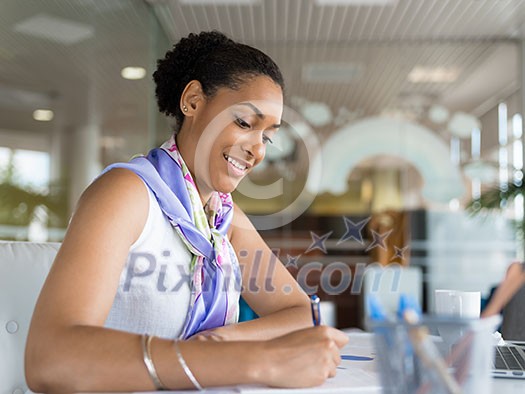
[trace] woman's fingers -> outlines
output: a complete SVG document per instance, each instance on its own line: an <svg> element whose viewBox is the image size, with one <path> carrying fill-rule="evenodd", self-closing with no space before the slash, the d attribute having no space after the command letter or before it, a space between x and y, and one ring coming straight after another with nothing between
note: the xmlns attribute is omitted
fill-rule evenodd
<svg viewBox="0 0 525 394"><path fill-rule="evenodd" d="M340 348L347 344L349 340L347 335L343 332L339 330L332 327L326 326L318 326L310 329L311 330L317 331L316 335L319 335L326 338L329 338L334 341L336 345Z"/></svg>
<svg viewBox="0 0 525 394"><path fill-rule="evenodd" d="M335 376L337 371L336 370L338 365L340 365L341 361L340 350L338 346L335 342L332 342L331 347L330 345L331 355L331 361L332 363L329 377L333 377Z"/></svg>
<svg viewBox="0 0 525 394"><path fill-rule="evenodd" d="M340 348L347 344L349 341L348 335L339 330L335 329L333 329L332 336L333 334L333 338L339 348Z"/></svg>
<svg viewBox="0 0 525 394"><path fill-rule="evenodd" d="M340 348L348 342L347 335L336 329L324 326L318 326L294 332L267 342L263 345L268 352L263 358L268 361L268 372L264 375L267 379L263 382L272 386L299 387L310 387L322 384L327 378L335 376L337 371L337 366L341 363Z"/></svg>
<svg viewBox="0 0 525 394"><path fill-rule="evenodd" d="M207 330L198 333L189 338L189 340L206 341L210 341L219 342L225 340L217 331L218 330Z"/></svg>
<svg viewBox="0 0 525 394"><path fill-rule="evenodd" d="M341 364L341 356L339 350L340 349L336 349L332 354L334 364L337 366Z"/></svg>

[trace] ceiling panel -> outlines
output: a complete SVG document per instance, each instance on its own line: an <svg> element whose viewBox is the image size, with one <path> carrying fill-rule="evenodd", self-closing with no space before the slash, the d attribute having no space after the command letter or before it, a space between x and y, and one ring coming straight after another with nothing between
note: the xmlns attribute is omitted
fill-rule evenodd
<svg viewBox="0 0 525 394"><path fill-rule="evenodd" d="M180 4L178 0L151 0L161 20L169 21L169 14L176 15L176 26L166 26L167 30L172 32L176 30L178 35L172 35L173 39L194 31L217 29L245 41L262 42L266 41L283 42L297 41L322 42L328 41L409 40L465 39L504 38L514 37L522 24L525 10L525 2L520 0L400 0L388 5L359 6L353 5L319 5L313 0L264 0L250 5L202 5Z"/></svg>
<svg viewBox="0 0 525 394"><path fill-rule="evenodd" d="M520 0L399 0L391 5L333 5L321 6L314 0L265 0L249 5L181 5L178 0L150 0L161 24L174 42L190 32L217 29L240 41L253 45L269 53L284 71L288 97L299 96L310 100L326 102L335 113L341 106L361 115L373 115L389 109L427 106L434 103L448 105L451 110L478 111L487 100L493 100L498 93L493 86L484 90L484 96L464 94L462 86L469 83L470 76L483 66L501 45L512 45L519 37L525 14L525 2ZM348 83L322 83L303 80L301 71L304 65L321 62L359 65L364 69L360 77ZM450 83L413 83L407 80L408 75L415 66L431 68L441 67L458 70L458 79ZM508 68L501 71L518 85L518 71L514 64L509 64ZM461 92L461 99L454 99L455 92ZM489 80L493 77L486 73L485 78ZM508 87L499 91L508 93Z"/></svg>
<svg viewBox="0 0 525 394"><path fill-rule="evenodd" d="M127 65L144 66L151 74L152 33L156 19L148 5L143 0L51 0L33 1L3 0L0 5L0 88L32 92L49 98L50 106L55 112L55 121L47 123L36 122L31 118L32 110L7 112L0 105L0 127L13 130L46 131L50 133L59 126L71 130L87 122L101 124L106 134L128 131L142 136L147 131L149 90L151 85L149 79L140 81L127 81L120 77L120 70ZM92 35L76 42L68 42L68 29L58 30L54 20L73 26L83 26L93 31ZM44 30L42 34L30 34L16 27L24 24ZM35 18L47 18L51 21L46 24L36 25L32 22Z"/></svg>
<svg viewBox="0 0 525 394"><path fill-rule="evenodd" d="M43 0L37 1L3 0L0 4L0 88L18 89L45 95L60 109L61 122L73 127L92 117L103 123L107 134L142 134L148 126L148 101L152 96L151 80L125 81L120 76L120 69L127 65L143 65L150 76L153 71L154 29L157 19L172 44L191 32L217 29L240 41L253 45L269 53L282 68L286 79L288 99L296 96L327 103L335 113L342 107L359 114L373 115L392 108L442 103L454 110L474 111L479 116L490 102L512 91L512 84L518 85L517 50L515 46L525 19L525 0L400 0L388 6L320 6L313 0L263 0L252 5L182 4L177 0ZM95 34L92 38L69 45L15 31L16 25L40 14L93 26ZM350 82L325 83L305 81L302 77L302 66L319 62L362 66L362 75ZM413 84L406 77L415 66L458 68L458 81L446 84L429 83ZM16 129L16 118L26 112L10 112L0 106L5 123ZM498 56L499 71L505 78L494 75L494 53ZM27 128L28 121L19 121L21 128ZM39 124L38 130L53 127Z"/></svg>

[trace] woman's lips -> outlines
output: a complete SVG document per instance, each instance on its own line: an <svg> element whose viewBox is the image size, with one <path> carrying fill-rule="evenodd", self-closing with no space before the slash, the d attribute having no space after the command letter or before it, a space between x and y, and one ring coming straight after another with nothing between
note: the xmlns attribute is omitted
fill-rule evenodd
<svg viewBox="0 0 525 394"><path fill-rule="evenodd" d="M250 166L249 164L239 159L234 158L224 154L223 156L228 163L229 173L238 177L244 176Z"/></svg>

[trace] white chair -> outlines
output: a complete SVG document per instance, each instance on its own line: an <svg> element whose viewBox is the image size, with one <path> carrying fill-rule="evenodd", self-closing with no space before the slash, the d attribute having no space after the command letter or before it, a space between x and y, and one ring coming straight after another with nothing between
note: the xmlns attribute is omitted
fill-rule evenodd
<svg viewBox="0 0 525 394"><path fill-rule="evenodd" d="M0 394L22 394L28 390L24 373L24 354L25 344L31 319L36 301L59 247L59 243L0 242Z"/></svg>

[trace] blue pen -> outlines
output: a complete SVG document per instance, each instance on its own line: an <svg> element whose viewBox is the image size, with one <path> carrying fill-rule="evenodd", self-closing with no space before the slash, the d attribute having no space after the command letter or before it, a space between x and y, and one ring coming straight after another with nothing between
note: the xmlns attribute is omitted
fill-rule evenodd
<svg viewBox="0 0 525 394"><path fill-rule="evenodd" d="M343 360L356 361L370 361L374 360L374 358L365 356L349 355L341 355L341 359Z"/></svg>
<svg viewBox="0 0 525 394"><path fill-rule="evenodd" d="M311 306L312 318L314 326L318 326L321 324L320 303L320 298L316 295L312 295L310 298Z"/></svg>

